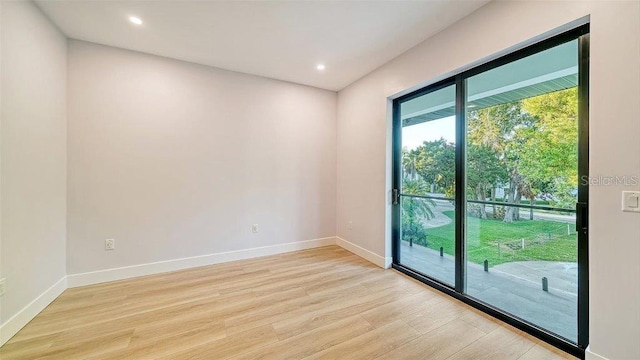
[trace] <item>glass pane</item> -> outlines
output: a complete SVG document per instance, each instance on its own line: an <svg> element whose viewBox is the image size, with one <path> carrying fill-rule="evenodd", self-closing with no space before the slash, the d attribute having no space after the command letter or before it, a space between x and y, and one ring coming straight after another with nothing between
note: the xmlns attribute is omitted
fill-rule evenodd
<svg viewBox="0 0 640 360"><path fill-rule="evenodd" d="M455 279L455 235L453 202L455 183L455 154L456 150L455 135L455 86L452 85L405 102L400 105L402 123L401 210L401 263L417 271L453 286Z"/></svg>
<svg viewBox="0 0 640 360"><path fill-rule="evenodd" d="M401 199L401 259L402 264L431 277L451 285L455 285L455 209L452 201L426 199L404 196Z"/></svg>
<svg viewBox="0 0 640 360"><path fill-rule="evenodd" d="M577 91L578 45L576 40L474 76L467 80L467 142L466 181L467 189L466 238L467 294L575 342L577 338L577 237L575 230L575 204L577 200L578 170Z"/></svg>

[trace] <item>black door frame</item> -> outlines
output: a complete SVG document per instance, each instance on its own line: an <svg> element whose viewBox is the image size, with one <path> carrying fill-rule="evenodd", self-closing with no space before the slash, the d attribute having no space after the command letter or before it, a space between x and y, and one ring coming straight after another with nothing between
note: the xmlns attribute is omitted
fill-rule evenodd
<svg viewBox="0 0 640 360"><path fill-rule="evenodd" d="M400 97L393 100L392 155L393 160L392 171L393 200L392 213L392 267L480 310L530 334L575 356L584 358L589 339L588 313L589 309L588 252L588 181L584 181L589 173L589 23L516 51ZM578 233L578 331L577 344L571 341L513 315L465 294L465 275L466 195L465 173L466 157L466 105L466 79L475 75L576 39L578 40L578 131L579 135L578 150L578 201L576 205L576 229ZM456 228L455 245L456 278L454 287L402 265L400 261L400 220L401 152L401 135L400 104L411 99L425 95L451 85L456 85L456 149L455 224Z"/></svg>

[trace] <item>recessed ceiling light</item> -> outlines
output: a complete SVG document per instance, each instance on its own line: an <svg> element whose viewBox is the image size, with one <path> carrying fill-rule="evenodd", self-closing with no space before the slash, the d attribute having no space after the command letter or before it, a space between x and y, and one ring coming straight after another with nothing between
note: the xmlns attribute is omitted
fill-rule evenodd
<svg viewBox="0 0 640 360"><path fill-rule="evenodd" d="M319 64L315 67L318 68L316 69L320 71L325 70L325 65L323 64Z"/></svg>
<svg viewBox="0 0 640 360"><path fill-rule="evenodd" d="M130 22L137 25L141 25L143 23L141 19L140 18L135 16L130 16L132 17L129 17Z"/></svg>

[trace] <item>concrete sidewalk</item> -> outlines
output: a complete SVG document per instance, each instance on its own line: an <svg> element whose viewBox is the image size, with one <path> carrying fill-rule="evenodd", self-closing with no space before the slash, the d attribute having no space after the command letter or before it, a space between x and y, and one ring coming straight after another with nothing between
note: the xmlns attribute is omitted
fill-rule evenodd
<svg viewBox="0 0 640 360"><path fill-rule="evenodd" d="M498 265L485 272L480 264L467 263L467 294L473 297L573 341L577 341L577 264L557 262L517 262ZM401 263L424 274L453 285L455 277L455 265L454 258L446 254L441 258L439 252L416 244L411 247L407 242L401 241ZM542 291L541 279L545 275L549 280L549 292Z"/></svg>

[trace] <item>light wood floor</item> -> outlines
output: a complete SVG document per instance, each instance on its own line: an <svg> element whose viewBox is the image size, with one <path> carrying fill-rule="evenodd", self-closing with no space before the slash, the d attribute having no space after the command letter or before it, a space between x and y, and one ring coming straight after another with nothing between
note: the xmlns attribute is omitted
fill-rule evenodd
<svg viewBox="0 0 640 360"><path fill-rule="evenodd" d="M488 317L463 304L393 270L383 270L336 246L205 267L67 290L5 345L0 350L0 359L258 359L524 359L562 359L571 357L514 328Z"/></svg>

